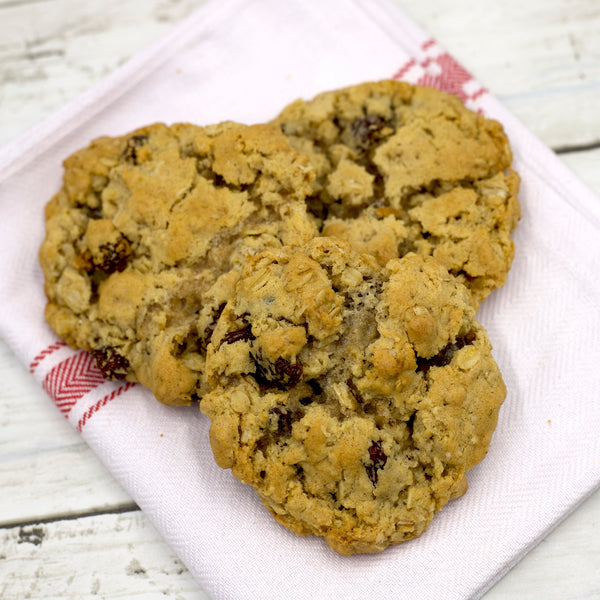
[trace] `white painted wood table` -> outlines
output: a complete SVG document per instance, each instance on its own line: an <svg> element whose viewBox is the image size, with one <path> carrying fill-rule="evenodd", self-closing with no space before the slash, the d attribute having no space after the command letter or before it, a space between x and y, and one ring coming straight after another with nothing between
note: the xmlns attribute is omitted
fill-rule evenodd
<svg viewBox="0 0 600 600"><path fill-rule="evenodd" d="M7 600L26 598L171 598L197 600L207 597L132 501L56 409L2 340L0 342L0 599ZM600 194L600 2L596 0L478 0L395 0L405 11L442 43L588 184ZM181 0L0 0L0 145L10 141L119 66L141 48L162 36L203 2ZM488 600L502 600L510 598L600 599L600 491L587 500L484 597Z"/></svg>

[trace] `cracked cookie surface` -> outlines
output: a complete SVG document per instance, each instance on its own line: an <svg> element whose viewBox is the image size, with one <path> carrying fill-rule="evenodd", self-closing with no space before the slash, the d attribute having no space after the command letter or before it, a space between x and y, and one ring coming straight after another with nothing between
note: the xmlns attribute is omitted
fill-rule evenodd
<svg viewBox="0 0 600 600"><path fill-rule="evenodd" d="M312 192L307 201L310 211L321 221L321 234L344 239L360 252L370 252L383 267L389 260L411 251L435 257L468 287L478 302L504 283L514 255L514 245L510 235L521 216L517 196L519 177L510 168L512 157L508 141L500 124L466 109L459 98L431 88L420 87L397 81L383 81L363 84L320 94L310 101L299 100L287 106L275 120L294 147L310 157L317 174Z"/></svg>
<svg viewBox="0 0 600 600"><path fill-rule="evenodd" d="M216 323L207 354L206 373L213 390L202 398L200 409L211 418L210 441L216 461L243 482L252 485L276 520L296 533L322 536L339 554L372 553L420 535L438 510L466 490L466 472L485 457L506 391L485 330L477 322L470 292L433 258L410 253L381 268L371 256L358 256L343 241L325 237L312 240L302 249L270 249L251 257Z"/></svg>
<svg viewBox="0 0 600 600"><path fill-rule="evenodd" d="M204 355L215 321L245 258L267 247L304 243L317 232L303 202L314 176L308 160L295 151L277 128L269 125L244 126L229 122L205 128L186 124L148 126L121 137L101 137L65 160L63 186L46 207L46 237L39 252L47 296L46 319L57 334L71 345L91 352L105 377L136 380L150 388L161 402L184 405L201 392Z"/></svg>

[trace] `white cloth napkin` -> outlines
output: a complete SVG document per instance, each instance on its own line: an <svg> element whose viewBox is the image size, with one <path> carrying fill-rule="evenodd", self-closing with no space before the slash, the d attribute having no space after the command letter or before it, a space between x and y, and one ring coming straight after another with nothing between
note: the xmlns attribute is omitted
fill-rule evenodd
<svg viewBox="0 0 600 600"><path fill-rule="evenodd" d="M418 598L471 598L478 597L600 483L600 251L600 201L507 111L400 11L381 0L285 0L216 0L202 7L164 40L136 57L114 74L0 153L0 286L0 332L23 361L187 565L199 582L215 599ZM334 554L319 538L299 538L274 522L251 489L214 465L207 437L209 423L196 408L170 408L159 405L143 387L104 382L87 356L60 343L43 321L43 280L36 254L44 234L43 205L61 185L62 159L100 134L120 134L153 121L190 121L201 125L228 119L251 123L271 119L289 101L331 88L395 76L452 90L466 98L470 106L502 121L513 144L516 170L521 174L523 218L515 234L517 253L507 284L484 303L479 317L487 327L509 390L488 457L471 472L469 494L445 507L422 537L375 555L346 558Z"/></svg>

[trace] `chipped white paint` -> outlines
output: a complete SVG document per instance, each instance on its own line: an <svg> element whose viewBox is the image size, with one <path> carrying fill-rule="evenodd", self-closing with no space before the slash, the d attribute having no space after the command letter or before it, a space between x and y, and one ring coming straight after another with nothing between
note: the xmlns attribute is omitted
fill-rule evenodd
<svg viewBox="0 0 600 600"><path fill-rule="evenodd" d="M128 512L10 528L0 531L0 598L7 600L30 598L54 599L58 600L90 598L160 599L169 598L181 600L207 600L208 596L201 590L180 561L161 540L159 535L140 512Z"/></svg>
<svg viewBox="0 0 600 600"><path fill-rule="evenodd" d="M0 144L8 141L72 99L112 71L133 54L162 36L203 2L196 0L103 0L7 0L0 3Z"/></svg>
<svg viewBox="0 0 600 600"><path fill-rule="evenodd" d="M55 408L2 340L0 343L0 598L8 600L27 598L170 598L200 600L207 597L141 513ZM557 149L582 147L580 151L561 154L564 161L600 195L600 35L600 3L590 0L508 0L504 2L461 0L395 0L548 144ZM6 143L91 86L140 49L161 36L203 2L191 0L0 0L0 144ZM600 597L600 493L596 493L485 596L486 600L529 599L540 598L582 600Z"/></svg>

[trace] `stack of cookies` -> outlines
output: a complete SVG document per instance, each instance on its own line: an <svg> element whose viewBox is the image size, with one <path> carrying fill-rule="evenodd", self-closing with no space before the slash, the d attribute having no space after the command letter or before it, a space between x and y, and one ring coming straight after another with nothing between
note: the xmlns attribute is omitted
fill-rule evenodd
<svg viewBox="0 0 600 600"><path fill-rule="evenodd" d="M466 472L485 457L506 391L486 333L475 317L480 303L504 283L515 251L510 235L519 220L518 177L510 168L511 150L500 124L467 110L458 98L439 91L395 81L381 81L329 92L289 105L272 123L247 126L231 122L205 127L188 124L151 125L119 138L102 137L65 160L64 186L46 206L47 234L40 252L47 298L46 321L71 346L89 351L106 378L140 381L163 403L183 406L195 401L211 420L210 441L217 463L254 488L275 519L298 534L320 535L339 554L375 552L422 534L437 511L467 490Z"/></svg>

